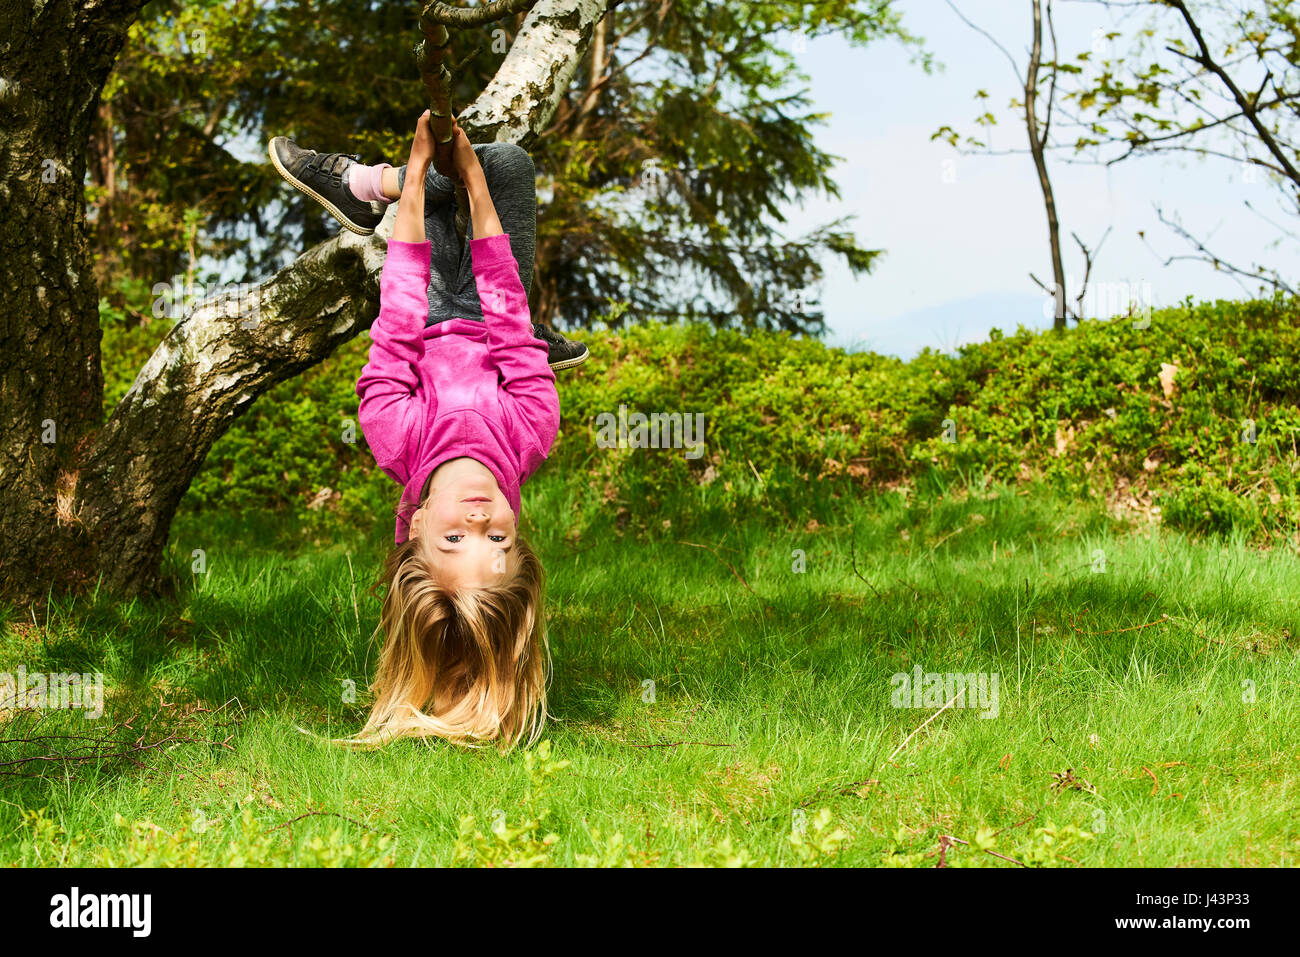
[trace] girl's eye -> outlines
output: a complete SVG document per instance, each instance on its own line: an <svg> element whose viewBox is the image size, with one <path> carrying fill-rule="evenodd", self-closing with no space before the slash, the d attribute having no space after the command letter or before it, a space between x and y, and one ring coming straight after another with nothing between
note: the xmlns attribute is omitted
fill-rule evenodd
<svg viewBox="0 0 1300 957"><path fill-rule="evenodd" d="M447 535L449 536L444 536L446 541L453 544L458 543L463 536L459 535Z"/></svg>
<svg viewBox="0 0 1300 957"><path fill-rule="evenodd" d="M506 539L504 535L489 535L489 539L494 542L502 542Z"/></svg>

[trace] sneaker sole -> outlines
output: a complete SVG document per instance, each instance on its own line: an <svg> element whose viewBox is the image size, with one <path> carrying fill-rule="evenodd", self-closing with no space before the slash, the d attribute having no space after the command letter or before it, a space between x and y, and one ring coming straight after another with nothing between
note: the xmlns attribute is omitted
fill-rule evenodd
<svg viewBox="0 0 1300 957"><path fill-rule="evenodd" d="M590 353L585 347L583 352L580 356L550 364L550 368L554 371L559 371L575 367L584 363L588 360Z"/></svg>
<svg viewBox="0 0 1300 957"><path fill-rule="evenodd" d="M365 228L353 222L335 206L319 194L295 178L281 163L274 150L273 145L276 138L271 139L266 151L273 165L281 177L298 191L320 203L339 223L350 231L361 236L369 236L374 234L374 228Z"/></svg>

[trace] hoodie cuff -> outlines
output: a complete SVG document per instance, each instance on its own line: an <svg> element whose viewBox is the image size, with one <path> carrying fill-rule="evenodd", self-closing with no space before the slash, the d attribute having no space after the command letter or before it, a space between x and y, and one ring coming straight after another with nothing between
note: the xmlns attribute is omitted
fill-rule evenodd
<svg viewBox="0 0 1300 957"><path fill-rule="evenodd" d="M508 234L502 233L496 235L471 239L470 246L472 264L475 269L500 263L514 263L514 257L511 248Z"/></svg>
<svg viewBox="0 0 1300 957"><path fill-rule="evenodd" d="M389 238L387 242L387 257L384 264L391 263L394 268L413 269L419 271L426 271L430 270L431 242L427 240L418 243L406 242Z"/></svg>

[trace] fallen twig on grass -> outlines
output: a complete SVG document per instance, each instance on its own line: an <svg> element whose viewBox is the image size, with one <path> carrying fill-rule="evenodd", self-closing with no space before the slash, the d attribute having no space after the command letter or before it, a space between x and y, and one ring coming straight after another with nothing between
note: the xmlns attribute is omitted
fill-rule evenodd
<svg viewBox="0 0 1300 957"><path fill-rule="evenodd" d="M1038 812L1034 812L1030 816L1019 822L996 831L994 836L998 835L1006 831L1018 828L1032 821L1036 816Z"/></svg>
<svg viewBox="0 0 1300 957"><path fill-rule="evenodd" d="M289 820L273 826L267 829L267 833L276 829L284 827L291 827L295 823L308 817L317 816L334 816L355 824L375 833L391 833L385 831L381 831L353 818L336 812L322 811L310 811Z"/></svg>
<svg viewBox="0 0 1300 957"><path fill-rule="evenodd" d="M891 763L894 757L898 755L906 746L912 738L951 706L958 698L964 694L964 688L956 693L953 697L910 734L904 740L891 754L881 766Z"/></svg>
<svg viewBox="0 0 1300 957"><path fill-rule="evenodd" d="M858 570L856 562L856 534L853 530L851 533L851 563L853 572L872 592L879 600L883 600L882 596L875 588Z"/></svg>
<svg viewBox="0 0 1300 957"><path fill-rule="evenodd" d="M1168 614L1162 614L1160 618L1143 624L1126 628L1095 632L1084 632L1076 627L1071 622L1071 626L1078 633L1087 636L1095 636L1125 633L1140 630L1172 620Z"/></svg>
<svg viewBox="0 0 1300 957"><path fill-rule="evenodd" d="M875 778L870 778L830 788L830 793L842 796L851 796L865 799L864 795L859 792L865 791L869 794L875 786L879 784L879 780ZM799 802L798 807L807 807L814 803L818 797L827 790L819 786L809 797Z"/></svg>
<svg viewBox="0 0 1300 957"><path fill-rule="evenodd" d="M623 742L628 746L635 748L675 748L684 745L696 745L712 747L734 747L735 745L731 743L722 743L699 741L678 741L676 742L644 743L639 744Z"/></svg>
<svg viewBox="0 0 1300 957"><path fill-rule="evenodd" d="M940 835L939 861L936 865L937 868L946 867L946 850L954 843L970 846L970 842L951 835ZM983 847L984 852L1022 867L1029 866L1021 861Z"/></svg>
<svg viewBox="0 0 1300 957"><path fill-rule="evenodd" d="M837 786L832 789L833 793L846 796L850 793L862 798L862 795L855 793L861 788L865 788L869 794L879 784L879 780L875 778L869 778ZM823 793L825 787L819 786L811 795L798 803L797 807L805 807L814 802L819 795ZM884 735L880 735L879 742L866 766L874 766L885 739Z"/></svg>
<svg viewBox="0 0 1300 957"><path fill-rule="evenodd" d="M909 582L899 577L896 577L896 581L911 589L918 598L923 598L922 592Z"/></svg>
<svg viewBox="0 0 1300 957"><path fill-rule="evenodd" d="M57 764L74 767L90 764L101 765L121 761L143 770L149 767L138 758L151 752L166 753L179 744L204 745L232 750L229 743L234 733L219 741L181 735L179 728L174 727L152 740L147 739L162 716L182 720L198 714L214 714L226 708L228 701L216 709L197 707L178 715L166 710L175 707L175 703L161 703L138 733L133 723L139 716L138 712L117 722L99 735L48 733L31 733L43 721L59 709L44 710L24 707L15 710L0 739L0 745L37 745L44 753L29 754L0 762L0 775L22 776L41 772L28 770L30 765ZM25 733L18 736L10 736L18 722L33 715L37 716ZM134 740L123 739L119 733L124 730L137 734ZM79 742L70 746L59 742Z"/></svg>
<svg viewBox="0 0 1300 957"><path fill-rule="evenodd" d="M733 575L751 595L759 601L767 611L772 609L769 604L752 589L746 580L734 566L723 558L716 549L710 546L678 540L677 544L704 549L711 552Z"/></svg>
<svg viewBox="0 0 1300 957"><path fill-rule="evenodd" d="M1147 766L1142 766L1142 770L1148 774L1153 779L1153 787L1150 796L1155 796L1159 788L1159 782L1157 777Z"/></svg>
<svg viewBox="0 0 1300 957"><path fill-rule="evenodd" d="M953 537L965 531L964 526L958 526L956 529L942 536L930 546L929 551L932 555L937 547Z"/></svg>
<svg viewBox="0 0 1300 957"><path fill-rule="evenodd" d="M1065 772L1052 772L1053 783L1050 785L1051 791L1072 790L1082 791L1093 794L1097 793L1096 787L1082 778L1076 776L1071 768L1067 768Z"/></svg>

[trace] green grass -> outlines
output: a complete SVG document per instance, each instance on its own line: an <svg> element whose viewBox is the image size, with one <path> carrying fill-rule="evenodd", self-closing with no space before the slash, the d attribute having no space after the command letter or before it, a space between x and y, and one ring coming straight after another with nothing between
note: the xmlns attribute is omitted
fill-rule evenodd
<svg viewBox="0 0 1300 957"><path fill-rule="evenodd" d="M546 747L509 755L408 741L370 754L341 751L295 732L297 724L323 735L354 732L363 720L378 602L367 594L385 537L321 543L273 521L183 516L172 539L175 598L118 605L101 596L57 603L34 621L11 616L0 643L3 670L105 672L107 715L93 723L70 711L10 717L0 762L67 750L80 739L30 740L40 733L139 737L160 699L169 703L146 743L174 730L177 738L125 761L9 763L0 805L0 857L24 865L167 863L373 864L528 863L935 865L942 834L973 843L946 850L948 865L1181 866L1293 864L1300 855L1297 630L1300 578L1295 555L1226 539L1203 542L1116 518L1032 486L908 502L899 494L818 502L823 525L776 527L739 515L709 536L665 528L639 540L609 524L574 539L538 516L573 513L572 490L545 477L526 489L525 512L549 573L548 617L555 669ZM891 674L922 670L999 675L998 716L950 707L903 744L936 710L891 707ZM192 549L204 549L208 571L190 575ZM688 513L691 501L663 504L664 517ZM346 681L356 682L357 701L343 701Z"/></svg>

